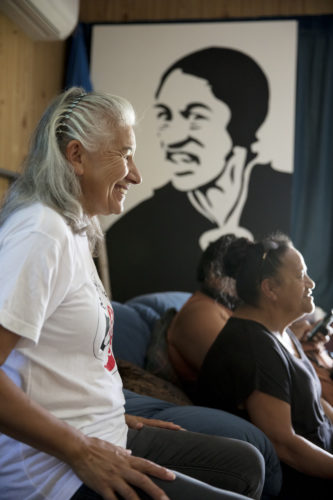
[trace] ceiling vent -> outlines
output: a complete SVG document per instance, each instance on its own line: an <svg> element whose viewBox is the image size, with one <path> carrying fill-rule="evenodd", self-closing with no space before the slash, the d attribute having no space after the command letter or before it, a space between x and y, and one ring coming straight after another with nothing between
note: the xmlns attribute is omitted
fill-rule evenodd
<svg viewBox="0 0 333 500"><path fill-rule="evenodd" d="M78 23L79 13L79 0L0 0L0 10L25 32L31 38L35 40L42 40L47 41L62 40L68 37L73 31Z"/></svg>

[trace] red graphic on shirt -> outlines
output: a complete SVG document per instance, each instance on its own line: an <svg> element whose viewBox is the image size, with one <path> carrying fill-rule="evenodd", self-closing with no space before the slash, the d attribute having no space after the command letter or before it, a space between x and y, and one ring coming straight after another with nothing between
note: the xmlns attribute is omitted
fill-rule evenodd
<svg viewBox="0 0 333 500"><path fill-rule="evenodd" d="M112 371L115 366L115 360L113 355L112 346L113 331L114 317L114 313L112 308L109 304L107 307L108 315L109 317L107 318L106 327L106 335L105 335L103 343L104 345L102 350L104 350L104 348L107 348L107 352L108 360L106 364L104 366L108 371Z"/></svg>

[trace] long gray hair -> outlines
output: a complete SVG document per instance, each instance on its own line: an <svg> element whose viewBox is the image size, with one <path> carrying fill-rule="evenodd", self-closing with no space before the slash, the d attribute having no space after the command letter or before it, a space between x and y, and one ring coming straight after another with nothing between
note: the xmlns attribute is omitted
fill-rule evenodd
<svg viewBox="0 0 333 500"><path fill-rule="evenodd" d="M38 201L54 209L62 215L75 234L86 231L92 250L102 237L102 231L97 217L90 217L84 214L80 201L81 189L79 181L71 165L67 160L65 154L67 144L74 139L78 140L87 151L96 151L103 142L107 139L112 141L112 131L123 126L133 126L135 122L135 114L132 106L125 98L97 92L86 93L82 88L74 87L57 96L44 113L33 134L28 154L23 166L23 172L9 189L0 214L0 227L9 215L18 209Z"/></svg>

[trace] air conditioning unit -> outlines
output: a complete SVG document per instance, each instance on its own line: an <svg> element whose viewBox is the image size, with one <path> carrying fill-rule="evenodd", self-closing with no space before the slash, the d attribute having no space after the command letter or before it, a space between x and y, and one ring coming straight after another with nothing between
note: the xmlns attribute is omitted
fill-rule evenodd
<svg viewBox="0 0 333 500"><path fill-rule="evenodd" d="M75 28L78 22L79 14L79 0L0 0L0 10L16 24L31 38L35 40L61 40L67 38Z"/></svg>

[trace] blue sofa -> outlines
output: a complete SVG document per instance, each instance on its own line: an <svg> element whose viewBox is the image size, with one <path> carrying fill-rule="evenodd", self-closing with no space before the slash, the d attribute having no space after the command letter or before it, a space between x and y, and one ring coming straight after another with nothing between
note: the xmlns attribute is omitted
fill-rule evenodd
<svg viewBox="0 0 333 500"><path fill-rule="evenodd" d="M266 465L266 476L263 494L262 498L266 500L277 496L281 487L282 477L280 462L271 443L265 434L249 422L232 414L219 410L186 404L177 405L156 397L152 397L126 389L125 382L126 413L142 416L148 418L155 418L173 422L188 430L243 440L253 444L263 455ZM180 309L189 296L189 293L181 292L162 292L135 297L124 304L112 301L115 316L113 346L115 357L119 360L124 360L144 370L147 350L151 339L152 331L157 320L170 308Z"/></svg>

